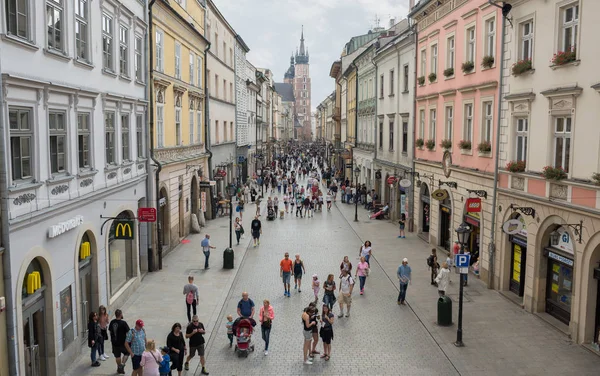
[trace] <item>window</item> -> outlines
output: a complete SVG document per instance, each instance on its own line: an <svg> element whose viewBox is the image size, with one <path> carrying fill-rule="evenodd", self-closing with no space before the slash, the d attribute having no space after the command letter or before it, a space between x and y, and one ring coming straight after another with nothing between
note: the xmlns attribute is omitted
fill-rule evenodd
<svg viewBox="0 0 600 376"><path fill-rule="evenodd" d="M15 108L9 108L10 145L12 176L13 181L27 179L32 177L32 168L31 160L32 156L31 143L33 137L31 109Z"/></svg>
<svg viewBox="0 0 600 376"><path fill-rule="evenodd" d="M554 168L562 168L565 172L569 173L570 155L571 134L572 122L572 118L568 115L563 117L558 117L554 118L554 123L555 127L554 132Z"/></svg>
<svg viewBox="0 0 600 376"><path fill-rule="evenodd" d="M197 121L196 119L197 132L196 139L197 143L201 144L202 142L202 138L203 134L202 129L202 115L201 111L197 111L196 113Z"/></svg>
<svg viewBox="0 0 600 376"><path fill-rule="evenodd" d="M64 173L66 168L66 121L64 112L49 112L48 127L49 127L50 157L51 173L54 174Z"/></svg>
<svg viewBox="0 0 600 376"><path fill-rule="evenodd" d="M120 55L119 53L120 63L120 74L127 77L129 76L128 65L128 34L129 30L122 25L120 25L119 32L119 47Z"/></svg>
<svg viewBox="0 0 600 376"><path fill-rule="evenodd" d="M157 137L157 143L158 147L163 147L164 145L164 105L162 104L157 104L156 107L156 115Z"/></svg>
<svg viewBox="0 0 600 376"><path fill-rule="evenodd" d="M182 135L181 130L182 132L181 125L181 108L176 107L175 110L175 123L176 141L176 145L182 145Z"/></svg>
<svg viewBox="0 0 600 376"><path fill-rule="evenodd" d="M419 137L420 139L424 139L424 135L425 119L425 110L423 109L421 110L420 111L420 116L419 121L420 119L419 130Z"/></svg>
<svg viewBox="0 0 600 376"><path fill-rule="evenodd" d="M382 149L383 147L383 122L380 122L379 125L379 148Z"/></svg>
<svg viewBox="0 0 600 376"><path fill-rule="evenodd" d="M455 37L453 36L447 39L447 55L446 68L452 68L452 70L455 66Z"/></svg>
<svg viewBox="0 0 600 376"><path fill-rule="evenodd" d="M423 78L426 74L426 51L424 48L421 52L421 61L420 72L420 76L423 76Z"/></svg>
<svg viewBox="0 0 600 376"><path fill-rule="evenodd" d="M577 3L561 9L562 26L562 31L560 47L560 51L574 51L576 47L577 43L578 34L579 12L579 7L578 3Z"/></svg>
<svg viewBox="0 0 600 376"><path fill-rule="evenodd" d="M91 160L90 135L90 113L78 113L77 121L78 141L78 165L79 169L89 169L91 166Z"/></svg>
<svg viewBox="0 0 600 376"><path fill-rule="evenodd" d="M189 56L189 82L192 86L194 83L195 65L195 55L194 53L190 51Z"/></svg>
<svg viewBox="0 0 600 376"><path fill-rule="evenodd" d="M230 58L230 63L231 67L234 67L234 62L233 49L230 48L229 54Z"/></svg>
<svg viewBox="0 0 600 376"><path fill-rule="evenodd" d="M235 140L234 127L234 122L230 122L230 140L233 141Z"/></svg>
<svg viewBox="0 0 600 376"><path fill-rule="evenodd" d="M186 1L184 0L175 0L177 3L181 5L181 7L185 9Z"/></svg>
<svg viewBox="0 0 600 376"><path fill-rule="evenodd" d="M432 109L430 110L430 114L429 139L436 141L436 109Z"/></svg>
<svg viewBox="0 0 600 376"><path fill-rule="evenodd" d="M491 142L492 138L493 118L493 108L491 100L490 102L484 102L482 106L483 117L482 142Z"/></svg>
<svg viewBox="0 0 600 376"><path fill-rule="evenodd" d="M431 47L431 68L430 73L438 74L437 73L438 53L438 45L436 44L432 46Z"/></svg>
<svg viewBox="0 0 600 376"><path fill-rule="evenodd" d="M105 156L107 164L116 164L115 155L115 112L105 112Z"/></svg>
<svg viewBox="0 0 600 376"><path fill-rule="evenodd" d="M48 37L47 42L48 49L52 50L63 51L63 41L64 37L63 34L64 30L63 5L62 0L47 0L46 5L46 20ZM26 2L22 0L18 2Z"/></svg>
<svg viewBox="0 0 600 376"><path fill-rule="evenodd" d="M202 87L202 59L203 58L199 57L197 59L197 85L198 87Z"/></svg>
<svg viewBox="0 0 600 376"><path fill-rule="evenodd" d="M516 121L517 124L516 129L516 161L526 161L527 157L528 137L528 118L517 118Z"/></svg>
<svg viewBox="0 0 600 376"><path fill-rule="evenodd" d="M306 84L303 85L303 90L306 90Z"/></svg>
<svg viewBox="0 0 600 376"><path fill-rule="evenodd" d="M394 95L394 70L392 70L390 71L389 84L389 88L390 96Z"/></svg>
<svg viewBox="0 0 600 376"><path fill-rule="evenodd" d="M476 49L475 51L476 45L476 40L475 27L470 27L472 28L468 28L466 33L467 35L466 42L467 40L466 57L466 61L471 62L475 62L476 54Z"/></svg>
<svg viewBox="0 0 600 376"><path fill-rule="evenodd" d="M448 105L445 109L445 130L444 135L445 139L452 141L453 123L453 107Z"/></svg>
<svg viewBox="0 0 600 376"><path fill-rule="evenodd" d="M194 122L195 114L192 108L194 107L190 105L189 116L189 144L192 144L194 141Z"/></svg>
<svg viewBox="0 0 600 376"><path fill-rule="evenodd" d="M87 0L75 0L75 28L76 50L76 58L82 60L89 61L88 55L89 47L88 20L89 15L88 10L88 4Z"/></svg>
<svg viewBox="0 0 600 376"><path fill-rule="evenodd" d="M224 63L226 63L227 53L227 49L226 42L223 42L223 57L222 59Z"/></svg>
<svg viewBox="0 0 600 376"><path fill-rule="evenodd" d="M6 2L7 29L8 33L23 39L28 40L30 39L29 10L30 1L8 0Z"/></svg>
<svg viewBox="0 0 600 376"><path fill-rule="evenodd" d="M229 86L230 102L233 102L233 83L230 83Z"/></svg>
<svg viewBox="0 0 600 376"><path fill-rule="evenodd" d="M215 122L216 144L217 143L218 145L221 141L220 142L219 126L219 122L217 119Z"/></svg>
<svg viewBox="0 0 600 376"><path fill-rule="evenodd" d="M214 39L213 43L215 47L215 54L218 58L219 52L218 39L218 35L215 31L214 35Z"/></svg>
<svg viewBox="0 0 600 376"><path fill-rule="evenodd" d="M394 121L390 121L389 124L389 150L392 151L394 150Z"/></svg>
<svg viewBox="0 0 600 376"><path fill-rule="evenodd" d="M175 78L180 79L181 79L181 44L180 44L176 42L175 45Z"/></svg>
<svg viewBox="0 0 600 376"><path fill-rule="evenodd" d="M495 27L496 27L495 22L495 18L492 18L485 21L485 42L484 40L485 49L484 56L495 56L495 36L496 32Z"/></svg>
<svg viewBox="0 0 600 376"><path fill-rule="evenodd" d="M137 155L138 159L141 159L145 157L144 148L143 118L143 114L137 114L136 117L136 141Z"/></svg>
<svg viewBox="0 0 600 376"><path fill-rule="evenodd" d="M134 65L135 73L135 77L138 82L144 82L143 71L143 60L142 53L143 45L141 37L136 36L134 42L135 58Z"/></svg>
<svg viewBox="0 0 600 376"><path fill-rule="evenodd" d="M115 239L115 234L119 226L123 226L117 221L112 221L109 231L108 242L108 257L109 269L109 286L111 296L115 296L124 285L131 279L137 275L137 266L138 256L136 255L137 249L136 245L138 241L137 236L137 232L132 227L131 231L135 238L130 240L120 239ZM116 216L120 219L127 219L133 221L132 216L129 211L123 211Z"/></svg>
<svg viewBox="0 0 600 376"><path fill-rule="evenodd" d="M218 84L219 80L219 76L215 74L215 82L214 93L214 97L219 97L219 86Z"/></svg>
<svg viewBox="0 0 600 376"><path fill-rule="evenodd" d="M127 161L131 160L130 149L130 121L129 114L122 114L121 117L121 131L122 153L122 161Z"/></svg>
<svg viewBox="0 0 600 376"><path fill-rule="evenodd" d="M519 59L524 60L531 60L533 56L534 28L533 30L533 20L529 20L519 25L520 31L520 39Z"/></svg>
<svg viewBox="0 0 600 376"><path fill-rule="evenodd" d="M468 103L470 104L465 104L464 109L464 132L463 139L466 141L472 141L473 119L473 104Z"/></svg>
<svg viewBox="0 0 600 376"><path fill-rule="evenodd" d="M63 343L63 348L67 348L67 346L73 342L74 338L73 312L72 301L72 290L70 285L60 292L60 308L61 324Z"/></svg>
<svg viewBox="0 0 600 376"><path fill-rule="evenodd" d="M223 80L223 100L226 100L227 98L227 82L224 78Z"/></svg>
<svg viewBox="0 0 600 376"><path fill-rule="evenodd" d="M403 153L407 153L408 147L408 120L403 120L402 125L403 138L402 139L402 151Z"/></svg>
<svg viewBox="0 0 600 376"><path fill-rule="evenodd" d="M227 128L227 122L225 121L223 121L222 136L223 134L223 142L227 142L228 141Z"/></svg>
<svg viewBox="0 0 600 376"><path fill-rule="evenodd" d="M103 40L103 68L110 71L114 71L113 62L113 20L108 14L102 14L102 26L103 34L102 32Z"/></svg>
<svg viewBox="0 0 600 376"><path fill-rule="evenodd" d="M164 72L163 56L164 52L163 45L164 47L163 32L159 30L157 30L155 35L156 63L156 70L160 72Z"/></svg>
<svg viewBox="0 0 600 376"><path fill-rule="evenodd" d="M409 66L407 65L406 64L403 68L403 78L404 88L404 92L408 92L409 90Z"/></svg>

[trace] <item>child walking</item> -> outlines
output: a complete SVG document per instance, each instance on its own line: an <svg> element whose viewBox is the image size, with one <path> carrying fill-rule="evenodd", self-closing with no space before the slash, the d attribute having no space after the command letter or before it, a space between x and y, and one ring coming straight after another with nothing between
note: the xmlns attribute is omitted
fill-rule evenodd
<svg viewBox="0 0 600 376"><path fill-rule="evenodd" d="M170 363L169 348L165 346L160 349L162 357L162 361L160 363L159 368L159 372L160 376L167 376L171 373L170 367Z"/></svg>
<svg viewBox="0 0 600 376"><path fill-rule="evenodd" d="M233 339L233 319L232 315L228 315L227 318L226 329L227 327L227 334L229 341L229 345L230 349L232 347Z"/></svg>
<svg viewBox="0 0 600 376"><path fill-rule="evenodd" d="M317 274L314 274L313 277L312 286L314 294L315 300L315 302L317 302L320 288L320 282L318 279L318 278Z"/></svg>

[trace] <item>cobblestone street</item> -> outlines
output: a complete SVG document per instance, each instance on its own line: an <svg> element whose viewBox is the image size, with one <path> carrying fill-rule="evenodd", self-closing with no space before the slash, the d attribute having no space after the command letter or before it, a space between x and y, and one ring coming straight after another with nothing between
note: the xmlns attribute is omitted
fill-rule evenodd
<svg viewBox="0 0 600 376"><path fill-rule="evenodd" d="M291 375L314 374L343 375L593 375L597 373L598 357L580 346L572 344L566 336L507 300L472 276L465 292L464 330L465 348L455 348L456 326L440 327L436 324L437 290L429 284L425 261L429 247L412 233L405 239L396 239L396 226L386 221L370 221L365 210L359 207L359 222L353 222L354 206L340 203L339 199L330 212L316 213L312 219L292 216L268 222L263 215L263 233L260 246L247 248L250 238L248 234L236 248L235 270L222 270L222 251L228 240L228 221L223 217L210 222L201 235L195 235L166 258L163 271L147 275L140 290L123 308L129 321L141 317L146 321L148 336L162 344L173 322L185 322L184 302L180 292L187 274L195 275L201 292L199 314L207 329L207 368L212 375ZM331 360L327 361L316 357L313 365L303 365L302 358L301 311L312 299L310 276L316 272L322 282L330 272L338 277L340 261L346 254L356 266L359 246L364 239L374 242L370 273L363 297L354 290L351 318L335 318ZM259 325L253 339L257 350L247 358L238 358L229 347L225 329L226 315L235 315L237 303L245 290L256 303L256 317L263 299L269 299L275 311L269 355L264 357ZM301 293L293 290L291 298L284 297L278 264L286 251L292 256L299 252L306 266L305 286ZM413 270L413 282L408 289L407 306L397 306L396 301L398 291L396 269L402 257L408 257ZM69 375L114 375L114 359L110 359L99 368L89 368L89 357L86 348ZM211 256L211 270L200 269L203 257L197 246L205 233L210 233L217 248ZM449 295L453 300L454 321L456 324L458 293L457 275L453 275ZM197 356L185 374L200 375ZM249 204L244 221L247 230L255 206ZM569 362L555 362L556 353ZM333 313L340 313L337 305Z"/></svg>

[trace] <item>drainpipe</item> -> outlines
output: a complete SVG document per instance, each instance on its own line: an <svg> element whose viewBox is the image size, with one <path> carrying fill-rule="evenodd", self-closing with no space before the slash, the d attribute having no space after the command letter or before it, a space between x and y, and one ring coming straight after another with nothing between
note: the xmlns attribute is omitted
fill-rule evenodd
<svg viewBox="0 0 600 376"><path fill-rule="evenodd" d="M355 125L354 129L355 135L355 144L352 152L353 162L351 170L351 181L354 179L353 174L354 174L353 169L354 171L354 148L356 148L358 144L358 103L359 105L358 98L359 83L358 81L359 77L358 72L358 67L353 62L352 64L356 70L355 79ZM346 168L344 164L344 169Z"/></svg>
<svg viewBox="0 0 600 376"><path fill-rule="evenodd" d="M495 232L496 218L497 196L497 190L499 175L499 155L501 116L502 106L503 82L504 58L505 26L506 24L505 17L502 17L502 27L500 59L500 82L498 86L497 110L497 123L495 149L494 185L493 192L492 211L489 250L490 262L489 260L488 283L488 288L490 289L494 288L495 249ZM493 5L494 5L491 0L488 2Z"/></svg>
<svg viewBox="0 0 600 376"><path fill-rule="evenodd" d="M148 263L148 272L154 271L154 254L153 248L154 238L152 229L153 225L151 224L147 224L147 229L148 247L147 251L148 257L147 261ZM149 83L146 88L145 97L148 100L153 90L151 84L151 77L150 72L151 66L148 59L144 59L144 63L146 75L146 82ZM149 207L153 201L153 193L152 178L151 174L148 174L146 180L147 197L146 201ZM145 50L148 51L151 44L151 33L149 32L149 38L145 38L144 42L145 44ZM151 145L153 137L150 137L148 132L145 132L145 145ZM153 107L149 101L149 105L146 108L146 119L149 119L153 111L148 109ZM144 21L148 23L148 18L151 11L151 5L149 5L149 14L143 16L145 17ZM147 166L147 170L150 171L151 165L148 161ZM152 132L151 128L149 132Z"/></svg>
<svg viewBox="0 0 600 376"><path fill-rule="evenodd" d="M210 116L209 98L210 96L208 88L208 84L209 80L207 68L208 66L208 53L212 44L209 41L204 51L204 73L205 105L205 149L208 154L208 164L209 180L214 180L214 176L212 162L213 154L211 150ZM211 206L211 218L213 218L215 203L215 193L214 189L217 189L211 186L209 194L210 194ZM205 22L206 20L206 13L205 15Z"/></svg>
<svg viewBox="0 0 600 376"><path fill-rule="evenodd" d="M371 62L375 67L375 86L374 90L375 98L375 123L373 129L373 139L375 140L374 145L374 155L373 162L371 166L374 170L375 165L375 161L377 158L377 126L378 120L377 111L378 105L377 94L379 89L378 86L378 66L373 62L374 58L373 59L372 57Z"/></svg>
<svg viewBox="0 0 600 376"><path fill-rule="evenodd" d="M414 23L411 26L413 33L414 43L413 41L414 51L414 73L413 77L414 81L413 90L413 110L412 129L413 137L412 150L411 167L412 171L411 198L409 202L410 221L409 222L409 232L416 232L414 219L415 217L415 192L417 191L415 185L415 172L416 164L415 166L416 148L415 144L416 138L416 114L417 108L416 99L417 83L416 76L417 68L418 32Z"/></svg>
<svg viewBox="0 0 600 376"><path fill-rule="evenodd" d="M150 157L157 167L155 173L155 187L157 219L159 219L161 214L160 201L160 195L159 176L162 169L161 163L156 159L155 154L156 143L154 135L155 112L153 76L153 66L150 64L148 71L149 81L149 89L148 93L149 103L150 153ZM148 5L148 41L149 61L152 61L152 57L154 56L153 29L153 13L152 9L156 0L151 0ZM162 229L159 229L160 220L158 220L156 225L157 229L157 241L158 263L158 269L162 270ZM148 261L148 268L149 272L154 271L154 260L153 253L149 252Z"/></svg>
<svg viewBox="0 0 600 376"><path fill-rule="evenodd" d="M12 288L13 284L12 278L11 263L10 240L9 223L7 214L9 210L8 204L8 200L0 200L0 207L3 214L1 217L1 226L2 246L5 250L1 256L3 259L3 265L4 291L0 293L4 293L6 300L6 318L8 359L14 361L9 361L9 375L18 375L17 364L16 343L15 338L17 338L14 299ZM0 174L0 195L3 197L8 197L8 182L6 174ZM5 151L0 153L0 162L2 166L6 166L6 139L0 136L0 150ZM1 134L6 134L5 122L0 121L0 130ZM0 114L0 119L4 119L4 106L0 104ZM0 103L4 103L4 90L0 90ZM0 73L0 88L3 86L2 80L2 76ZM0 72L2 72L1 67L1 59L0 62Z"/></svg>

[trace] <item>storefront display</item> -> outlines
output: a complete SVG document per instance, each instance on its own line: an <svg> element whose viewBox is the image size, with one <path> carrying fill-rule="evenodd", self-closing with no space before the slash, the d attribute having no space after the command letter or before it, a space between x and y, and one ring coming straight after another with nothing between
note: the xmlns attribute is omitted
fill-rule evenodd
<svg viewBox="0 0 600 376"><path fill-rule="evenodd" d="M471 226L472 230L468 245L468 250L471 254L470 263L472 265L478 262L480 253L480 213L466 213L464 216L464 221Z"/></svg>
<svg viewBox="0 0 600 376"><path fill-rule="evenodd" d="M571 312L571 306L573 286L573 269L574 263L572 259L562 254L556 248L546 248L543 253L548 259L548 263L546 297L546 312L550 314L567 325L569 325Z"/></svg>
<svg viewBox="0 0 600 376"><path fill-rule="evenodd" d="M420 196L421 204L421 232L425 233L429 233L430 213L430 201L429 190L427 185L423 184L421 191L421 198Z"/></svg>
<svg viewBox="0 0 600 376"><path fill-rule="evenodd" d="M451 202L449 196L445 200L441 201L439 206L440 214L440 226L439 245L445 249L446 251L450 251L451 247L452 238L451 229L452 213L451 206Z"/></svg>
<svg viewBox="0 0 600 376"><path fill-rule="evenodd" d="M526 240L516 236L512 236L510 239L511 243L510 284L509 289L520 297L524 295L525 278L526 268L526 263L527 245Z"/></svg>

